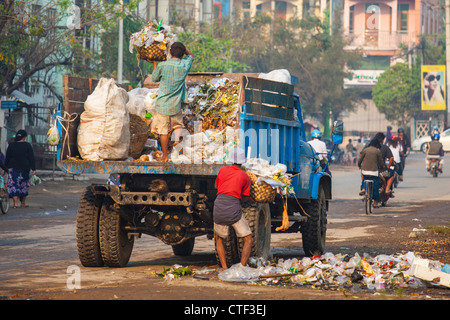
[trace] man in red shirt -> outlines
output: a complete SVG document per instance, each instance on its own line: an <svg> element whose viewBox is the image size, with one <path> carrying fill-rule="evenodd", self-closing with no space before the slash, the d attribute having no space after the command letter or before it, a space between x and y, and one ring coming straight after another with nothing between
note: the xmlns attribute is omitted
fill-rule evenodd
<svg viewBox="0 0 450 320"><path fill-rule="evenodd" d="M241 264L245 266L250 255L252 242L252 233L247 222L242 214L242 210L241 201L251 201L250 192L251 181L247 174L241 169L241 165L245 162L245 152L241 149L235 148L230 152L229 161L233 164L230 166L222 167L219 172L215 182L215 186L218 190L213 212L216 247L220 262L224 270L227 269L225 251L223 243L223 238L227 238L230 225L234 228L237 236L244 238L244 244L241 257Z"/></svg>

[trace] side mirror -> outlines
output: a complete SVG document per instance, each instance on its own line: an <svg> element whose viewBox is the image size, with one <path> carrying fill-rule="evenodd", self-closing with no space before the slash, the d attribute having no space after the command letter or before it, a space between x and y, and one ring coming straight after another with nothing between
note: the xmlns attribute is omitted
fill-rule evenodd
<svg viewBox="0 0 450 320"><path fill-rule="evenodd" d="M343 123L341 120L337 120L335 121L334 121L332 129L332 142L335 144L341 144L343 141Z"/></svg>

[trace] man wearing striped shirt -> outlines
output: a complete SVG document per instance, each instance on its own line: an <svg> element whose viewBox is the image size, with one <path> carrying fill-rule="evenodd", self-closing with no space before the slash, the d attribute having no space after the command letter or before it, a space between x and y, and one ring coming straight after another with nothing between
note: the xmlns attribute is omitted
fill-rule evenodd
<svg viewBox="0 0 450 320"><path fill-rule="evenodd" d="M159 63L152 73L152 79L156 82L160 81L158 96L156 103L156 113L153 117L151 131L160 135L161 147L163 154L161 161L167 161L168 157L168 151L169 133L173 131L175 137L175 141L178 141L183 127L183 120L181 108L181 103L185 101L186 95L186 91L185 80L192 64L193 58L192 52L179 42L172 43L170 51L172 57L169 60Z"/></svg>

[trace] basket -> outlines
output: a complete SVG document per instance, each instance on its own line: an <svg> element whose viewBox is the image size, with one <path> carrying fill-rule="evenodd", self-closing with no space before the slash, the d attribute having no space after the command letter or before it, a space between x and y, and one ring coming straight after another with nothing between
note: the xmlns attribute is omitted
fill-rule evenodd
<svg viewBox="0 0 450 320"><path fill-rule="evenodd" d="M144 148L146 142L148 138L148 133L146 132L141 132L143 133L132 134L130 140L129 156L130 156L135 159L139 158Z"/></svg>
<svg viewBox="0 0 450 320"><path fill-rule="evenodd" d="M166 52L160 48L161 43L155 41L149 46L142 45L141 47L135 46L135 48L137 52L138 58L145 60L149 62L158 61L164 61L167 59Z"/></svg>
<svg viewBox="0 0 450 320"><path fill-rule="evenodd" d="M271 186L265 182L262 182L256 183L257 179L256 175L250 172L247 172L248 176L250 177L251 183L250 195L253 200L260 203L270 203L274 201L277 193L276 189L272 188L272 186Z"/></svg>

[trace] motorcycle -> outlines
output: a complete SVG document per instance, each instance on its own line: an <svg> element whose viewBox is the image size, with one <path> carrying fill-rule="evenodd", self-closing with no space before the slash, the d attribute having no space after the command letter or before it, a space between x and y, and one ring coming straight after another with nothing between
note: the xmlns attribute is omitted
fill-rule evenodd
<svg viewBox="0 0 450 320"><path fill-rule="evenodd" d="M435 178L437 178L440 172L441 174L442 172L443 171L439 170L440 158L429 158L430 162L430 174Z"/></svg>
<svg viewBox="0 0 450 320"><path fill-rule="evenodd" d="M380 173L379 176L379 188L380 204L382 207L386 206L387 202L390 198L390 194L386 192L387 183L387 179L383 173Z"/></svg>

